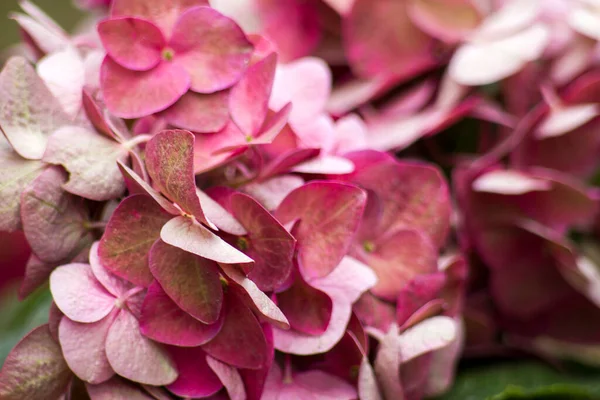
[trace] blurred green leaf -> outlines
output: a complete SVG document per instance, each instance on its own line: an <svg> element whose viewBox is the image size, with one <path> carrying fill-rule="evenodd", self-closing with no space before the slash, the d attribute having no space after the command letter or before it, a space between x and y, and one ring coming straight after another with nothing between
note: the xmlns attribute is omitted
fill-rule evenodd
<svg viewBox="0 0 600 400"><path fill-rule="evenodd" d="M435 399L438 400L508 400L519 399L554 400L564 399L581 400L591 400L600 398L600 371L592 370L585 373L574 374L570 372L562 373L541 362L531 361L523 361L519 362L505 362L492 365L468 367L459 372L454 386L450 392Z"/></svg>
<svg viewBox="0 0 600 400"><path fill-rule="evenodd" d="M0 295L0 365L2 365L6 357L10 351L23 336L34 328L47 322L48 320L48 314L52 298L49 289L45 287L39 289L22 302L18 301L16 287L3 291Z"/></svg>

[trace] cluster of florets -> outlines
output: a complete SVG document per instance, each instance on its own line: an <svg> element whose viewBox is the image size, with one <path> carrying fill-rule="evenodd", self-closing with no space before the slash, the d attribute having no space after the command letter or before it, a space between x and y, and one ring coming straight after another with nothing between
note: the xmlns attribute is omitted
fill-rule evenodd
<svg viewBox="0 0 600 400"><path fill-rule="evenodd" d="M0 76L0 230L31 251L19 295L24 298L48 282L53 300L48 324L33 330L11 351L0 374L0 398L17 400L50 398L133 399L417 399L442 393L452 385L457 360L472 349L480 353L527 342L533 351L555 356L586 357L580 349L600 344L600 279L592 255L599 192L585 183L597 171L600 148L600 75L597 71L600 16L592 1L348 0L216 0L81 0L78 5L106 13L89 28L70 36L33 4L22 1L23 12L13 16L23 30L23 52L6 60ZM473 152L458 154L447 144L457 133L448 127L479 119ZM454 200L443 172L452 173Z"/></svg>

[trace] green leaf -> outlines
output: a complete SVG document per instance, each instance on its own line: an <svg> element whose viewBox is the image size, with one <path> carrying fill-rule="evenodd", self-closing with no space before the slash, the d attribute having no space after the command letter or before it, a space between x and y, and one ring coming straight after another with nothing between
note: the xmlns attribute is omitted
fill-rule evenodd
<svg viewBox="0 0 600 400"><path fill-rule="evenodd" d="M17 297L17 287L12 287L0 293L0 366L3 365L5 358L18 341L34 328L47 322L49 310L52 298L48 287L44 286L33 293L20 303Z"/></svg>
<svg viewBox="0 0 600 400"><path fill-rule="evenodd" d="M552 400L556 399L589 400L600 398L600 370L579 370L577 374L572 371L560 372L543 363L535 361L520 361L518 362L506 362L489 365L468 367L459 372L454 386L450 392L445 395L436 398L436 400L482 400L545 399Z"/></svg>

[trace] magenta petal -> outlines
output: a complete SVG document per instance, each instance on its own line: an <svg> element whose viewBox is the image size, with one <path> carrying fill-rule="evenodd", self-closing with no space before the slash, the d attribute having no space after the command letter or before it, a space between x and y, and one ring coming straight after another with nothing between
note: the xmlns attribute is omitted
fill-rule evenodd
<svg viewBox="0 0 600 400"><path fill-rule="evenodd" d="M196 190L194 175L193 154L195 137L191 132L182 130L167 130L156 134L146 145L146 165L149 174L160 191L171 200L179 205L183 211L196 217L199 221L211 226L203 213Z"/></svg>
<svg viewBox="0 0 600 400"><path fill-rule="evenodd" d="M49 90L28 61L21 57L12 57L6 63L0 75L0 126L4 134L17 153L27 159L41 159L46 148L47 136L63 124L69 122L69 117L64 113L60 104Z"/></svg>
<svg viewBox="0 0 600 400"><path fill-rule="evenodd" d="M374 294L393 302L401 291L410 280L419 275L432 273L437 270L437 250L426 235L418 231L412 230L401 230L375 241L369 251L364 250L362 244L358 245L361 260L372 268L378 277L378 283L371 289Z"/></svg>
<svg viewBox="0 0 600 400"><path fill-rule="evenodd" d="M109 331L106 342L106 354L110 364L116 373L135 382L158 386L170 384L177 378L177 372L173 363L166 352L157 344L143 336L140 332L138 322L134 316L126 310L122 310L117 317Z"/></svg>
<svg viewBox="0 0 600 400"><path fill-rule="evenodd" d="M117 161L127 162L129 151L118 143L88 129L74 126L65 126L57 130L50 136L43 160L49 163L63 165L69 173L69 180L62 186L66 191L92 200L103 201L119 197L125 191L125 184L117 165Z"/></svg>
<svg viewBox="0 0 600 400"><path fill-rule="evenodd" d="M221 328L223 323L223 318L220 318L216 323L209 325L203 323L192 317L177 306L168 296L157 282L153 282L149 288L141 310L140 325L141 332L149 338L162 343L178 346L189 347L199 346L206 343L216 336Z"/></svg>
<svg viewBox="0 0 600 400"><path fill-rule="evenodd" d="M242 79L231 89L231 94L229 100L229 105L232 119L245 135L255 136L261 127L266 117L268 110L268 104L275 75L275 68L277 64L277 55L273 53L264 59L249 67Z"/></svg>
<svg viewBox="0 0 600 400"><path fill-rule="evenodd" d="M59 341L66 361L72 371L82 380L94 384L101 383L111 378L114 373L106 357L105 348L106 339L108 331L114 320L118 311L114 310L111 314L97 322L86 324L74 322L67 317L63 317L59 326Z"/></svg>
<svg viewBox="0 0 600 400"><path fill-rule="evenodd" d="M154 400L154 398L146 394L140 389L134 386L130 383L118 377L114 377L114 378L106 382L96 385L86 384L86 388L91 400Z"/></svg>
<svg viewBox="0 0 600 400"><path fill-rule="evenodd" d="M24 159L7 146L0 144L0 169L2 173L0 176L0 197L2 200L2 205L0 208L0 231L6 231L10 232L18 229L21 223L20 208L20 194L42 171L44 164L36 160L28 160ZM0 138L0 142L4 139Z"/></svg>
<svg viewBox="0 0 600 400"><path fill-rule="evenodd" d="M98 24L98 32L103 45L108 54L112 59L123 67L130 70L141 71L146 71L156 66L161 60L161 53L166 44L166 41L158 27L151 22L142 19L129 17L114 18L103 21Z"/></svg>
<svg viewBox="0 0 600 400"><path fill-rule="evenodd" d="M159 237L163 225L169 221L171 215L167 213L149 197L144 195L135 195L124 199L115 210L109 221L99 245L98 254L101 262L109 271L138 285L147 286L152 282L153 278L148 267L148 253L152 245Z"/></svg>
<svg viewBox="0 0 600 400"><path fill-rule="evenodd" d="M172 0L168 1L160 0L115 0L112 2L111 17L128 16L139 17L151 21L159 27L166 37L170 36L178 18L187 9L198 6L208 5L207 0Z"/></svg>
<svg viewBox="0 0 600 400"><path fill-rule="evenodd" d="M246 253L256 262L248 276L261 290L266 291L274 290L288 278L292 268L292 262L296 241L278 221L254 199L247 195L239 193L231 197L231 207L235 216L248 232L247 238L249 242Z"/></svg>
<svg viewBox="0 0 600 400"><path fill-rule="evenodd" d="M243 380L238 370L213 358L209 356L205 359L211 369L219 378L225 387L226 390L229 395L229 400L246 400L246 393Z"/></svg>
<svg viewBox="0 0 600 400"><path fill-rule="evenodd" d="M152 273L167 294L180 308L199 320L207 324L215 323L219 317L223 301L223 292L216 264L212 261L197 256L167 244L159 239L151 248L149 256L149 266Z"/></svg>
<svg viewBox="0 0 600 400"><path fill-rule="evenodd" d="M223 386L220 379L209 365L207 361L208 356L200 347L192 348L169 347L169 352L179 372L179 376L173 383L168 386L168 390L179 396L190 398L207 397L219 391Z"/></svg>
<svg viewBox="0 0 600 400"><path fill-rule="evenodd" d="M143 179L138 174L122 163L118 161L118 165L124 178L130 194L146 194L151 197L167 212L174 215L180 215L181 211L174 205L154 189Z"/></svg>
<svg viewBox="0 0 600 400"><path fill-rule="evenodd" d="M366 203L366 193L357 187L340 183L317 181L313 181L291 192L276 210L275 215L280 222L284 225L298 219L302 221L294 235L298 241L298 255L299 267L305 279L325 276L335 268L347 252L356 231Z"/></svg>
<svg viewBox="0 0 600 400"><path fill-rule="evenodd" d="M68 385L72 378L72 374L62 356L60 346L52 338L47 324L35 329L25 336L11 351L7 357L0 372L0 397L4 400L13 400L59 398L66 390Z"/></svg>
<svg viewBox="0 0 600 400"><path fill-rule="evenodd" d="M261 318L282 329L289 329L289 324L287 319L283 313L269 297L256 286L253 281L247 278L233 266L222 264L221 267L224 273L234 282L238 285L236 292L240 299Z"/></svg>
<svg viewBox="0 0 600 400"><path fill-rule="evenodd" d="M52 167L47 169L34 180L21 194L21 213L24 231L33 252L42 260L49 263L57 262L68 258L72 258L77 254L80 245L89 239L89 232L85 227L86 211L82 202L62 189L62 185L67 181L66 174L60 167ZM49 237L53 238L50 242Z"/></svg>
<svg viewBox="0 0 600 400"><path fill-rule="evenodd" d="M229 120L229 109L228 105L229 97L229 92L225 90L209 94L202 94L189 91L172 106L160 114L170 124L183 129L187 129L195 132L204 133L216 132L224 128Z"/></svg>
<svg viewBox="0 0 600 400"><path fill-rule="evenodd" d="M174 62L184 67L191 77L191 90L201 93L211 93L228 88L238 81L244 72L250 60L253 48L241 29L233 20L208 7L195 7L183 13L178 20L169 44L175 52Z"/></svg>
<svg viewBox="0 0 600 400"><path fill-rule="evenodd" d="M98 255L99 242L94 242L90 249L89 256L89 264L96 279L102 284L105 289L115 297L118 298L126 294L133 286L131 283L120 278L113 274L104 267Z"/></svg>
<svg viewBox="0 0 600 400"><path fill-rule="evenodd" d="M55 302L58 307L67 317L76 322L89 323L96 322L107 316L114 307L116 298L106 291L96 279L93 274L90 266L86 264L69 264L57 268L52 273L50 277L50 288Z"/></svg>
<svg viewBox="0 0 600 400"><path fill-rule="evenodd" d="M122 118L140 118L164 110L173 104L188 91L190 83L190 78L186 71L176 63L162 62L152 69L147 71L133 71L123 68L107 56L102 64L100 80L105 103L108 109L115 115Z"/></svg>
<svg viewBox="0 0 600 400"><path fill-rule="evenodd" d="M277 299L278 305L287 317L290 323L291 328L303 333L310 335L320 335L325 332L329 324L332 314L333 303L330 297L322 291L314 288L308 284L299 276L289 289L281 293L277 294Z"/></svg>
<svg viewBox="0 0 600 400"><path fill-rule="evenodd" d="M225 317L224 325L218 335L211 341L203 346L204 351L211 356L230 365L241 368L258 369L265 365L267 361L267 343L261 326L253 314L234 293L228 293L225 299L224 309Z"/></svg>
<svg viewBox="0 0 600 400"><path fill-rule="evenodd" d="M227 264L250 263L254 261L238 250L233 247L203 226L189 218L183 217L177 217L166 223L161 231L161 239L166 243L202 257L218 262Z"/></svg>

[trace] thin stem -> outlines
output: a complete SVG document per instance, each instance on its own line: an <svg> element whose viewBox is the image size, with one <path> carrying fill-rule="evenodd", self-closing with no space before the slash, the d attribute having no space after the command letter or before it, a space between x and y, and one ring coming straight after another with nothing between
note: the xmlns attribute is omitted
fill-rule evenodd
<svg viewBox="0 0 600 400"><path fill-rule="evenodd" d="M146 134L135 135L131 140L127 141L122 144L123 147L129 150L141 144L148 142L153 136L154 135Z"/></svg>
<svg viewBox="0 0 600 400"><path fill-rule="evenodd" d="M102 230L106 228L107 223L102 221L85 221L84 223L84 227L89 230L97 229L101 229Z"/></svg>

